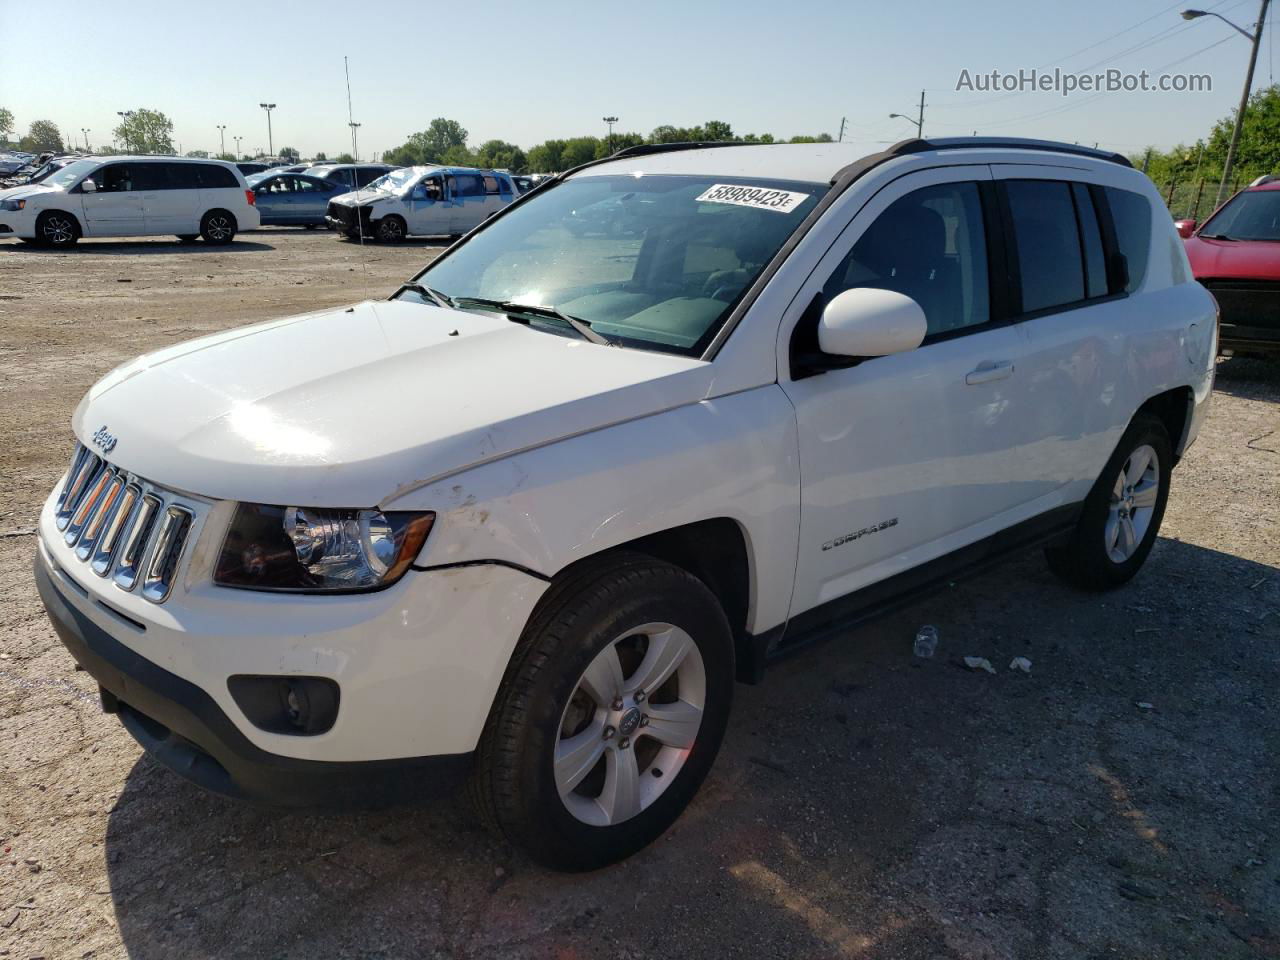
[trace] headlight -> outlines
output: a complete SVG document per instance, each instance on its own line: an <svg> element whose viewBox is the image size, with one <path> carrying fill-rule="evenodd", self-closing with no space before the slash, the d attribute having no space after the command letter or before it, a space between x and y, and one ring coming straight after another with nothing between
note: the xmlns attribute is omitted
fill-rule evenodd
<svg viewBox="0 0 1280 960"><path fill-rule="evenodd" d="M394 584L405 572L423 546L436 514L275 506L240 503L225 537L214 575L215 583L230 587L274 591L327 592L351 592L375 590Z"/></svg>
<svg viewBox="0 0 1280 960"><path fill-rule="evenodd" d="M7 199L0 202L0 210L11 211L16 211L24 209L26 204L26 199Z"/></svg>

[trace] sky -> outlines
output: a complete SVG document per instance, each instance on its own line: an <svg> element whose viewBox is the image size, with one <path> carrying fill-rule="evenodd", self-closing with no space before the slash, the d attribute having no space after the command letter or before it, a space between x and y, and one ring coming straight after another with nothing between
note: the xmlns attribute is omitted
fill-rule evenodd
<svg viewBox="0 0 1280 960"><path fill-rule="evenodd" d="M606 133L603 115L619 116L617 129L645 133L663 123L689 127L713 119L728 121L736 133L838 134L871 150L914 134L916 126L889 113L916 114L923 87L925 137L978 134L1037 137L1098 145L1125 153L1195 141L1238 103L1250 48L1245 39L1211 16L1185 23L1167 0L988 0L982 3L838 0L579 2L548 0L457 5L388 0L369 8L355 2L161 2L65 0L35 9L28 0L0 0L0 22L6 39L0 61L0 105L12 111L20 134L37 118L57 122L65 138L100 145L119 121L116 111L146 107L167 113L182 151L219 149L219 123L246 153L268 148L267 116L258 104L272 101L273 146L334 155L351 147L343 56L349 58L352 107L362 159L398 145L438 116L459 120L474 146L494 137L529 147L548 138ZM1196 72L1213 77L1209 92L993 93L956 89L960 76L1057 67L1067 71ZM1199 5L1250 29L1259 0L1199 0ZM1261 46L1254 88L1273 82L1274 62L1269 22Z"/></svg>

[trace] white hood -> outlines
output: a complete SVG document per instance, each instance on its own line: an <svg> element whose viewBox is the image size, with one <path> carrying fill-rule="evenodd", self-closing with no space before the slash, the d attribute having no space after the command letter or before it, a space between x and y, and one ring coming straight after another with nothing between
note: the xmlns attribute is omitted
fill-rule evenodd
<svg viewBox="0 0 1280 960"><path fill-rule="evenodd" d="M61 192L61 188L41 183L36 184L20 185L0 190L0 200L28 198L36 195Z"/></svg>
<svg viewBox="0 0 1280 960"><path fill-rule="evenodd" d="M293 505L355 508L380 505L412 489L468 467L577 434L704 399L712 379L710 363L674 355L599 345L530 328L494 314L448 310L407 301L380 301L238 329L147 354L116 369L91 389L74 414L74 431L86 445L101 427L118 439L107 459L153 482L209 497Z"/></svg>

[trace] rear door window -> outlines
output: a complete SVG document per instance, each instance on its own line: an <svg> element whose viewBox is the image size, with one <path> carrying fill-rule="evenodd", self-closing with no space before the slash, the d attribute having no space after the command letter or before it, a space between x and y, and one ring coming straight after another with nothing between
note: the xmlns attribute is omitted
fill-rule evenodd
<svg viewBox="0 0 1280 960"><path fill-rule="evenodd" d="M1084 256L1087 293L1089 298L1105 296L1108 292L1108 285L1104 244L1099 222L1089 189L1084 184L1072 183L1071 188L1079 223L1081 245Z"/></svg>
<svg viewBox="0 0 1280 960"><path fill-rule="evenodd" d="M1125 292L1132 292L1140 286L1147 272L1151 237L1152 213L1150 204L1144 196L1134 192L1107 186L1104 190L1114 225L1119 252L1125 257L1128 275Z"/></svg>
<svg viewBox="0 0 1280 960"><path fill-rule="evenodd" d="M458 174L453 177L455 184L455 197L483 197L486 192L482 178L478 175L466 174Z"/></svg>
<svg viewBox="0 0 1280 960"><path fill-rule="evenodd" d="M1085 296L1084 262L1070 185L1064 182L1035 180L1009 180L1004 183L1014 235L1014 248L1018 265L1023 312L1030 312L1062 306L1083 300Z"/></svg>
<svg viewBox="0 0 1280 960"><path fill-rule="evenodd" d="M192 165L197 167L198 184L202 187L211 189L218 188L237 188L239 184L230 169L212 164Z"/></svg>

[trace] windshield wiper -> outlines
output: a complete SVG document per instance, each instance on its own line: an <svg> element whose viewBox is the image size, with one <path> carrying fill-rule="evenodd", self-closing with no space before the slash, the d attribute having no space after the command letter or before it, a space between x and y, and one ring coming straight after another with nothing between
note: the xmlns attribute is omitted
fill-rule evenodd
<svg viewBox="0 0 1280 960"><path fill-rule="evenodd" d="M589 322L566 314L554 306L534 305L500 300L472 297L460 297L456 300L496 308L507 314L514 322L527 322L518 315L523 314L557 319L568 325L584 339L597 345L616 346L614 342L592 329Z"/></svg>
<svg viewBox="0 0 1280 960"><path fill-rule="evenodd" d="M1199 236L1206 239L1225 240L1231 241L1237 238L1222 234L1215 234L1201 233Z"/></svg>
<svg viewBox="0 0 1280 960"><path fill-rule="evenodd" d="M427 286L416 282L406 282L401 285L401 290L407 290L429 298L442 308L451 309L457 309L455 302L450 297Z"/></svg>

